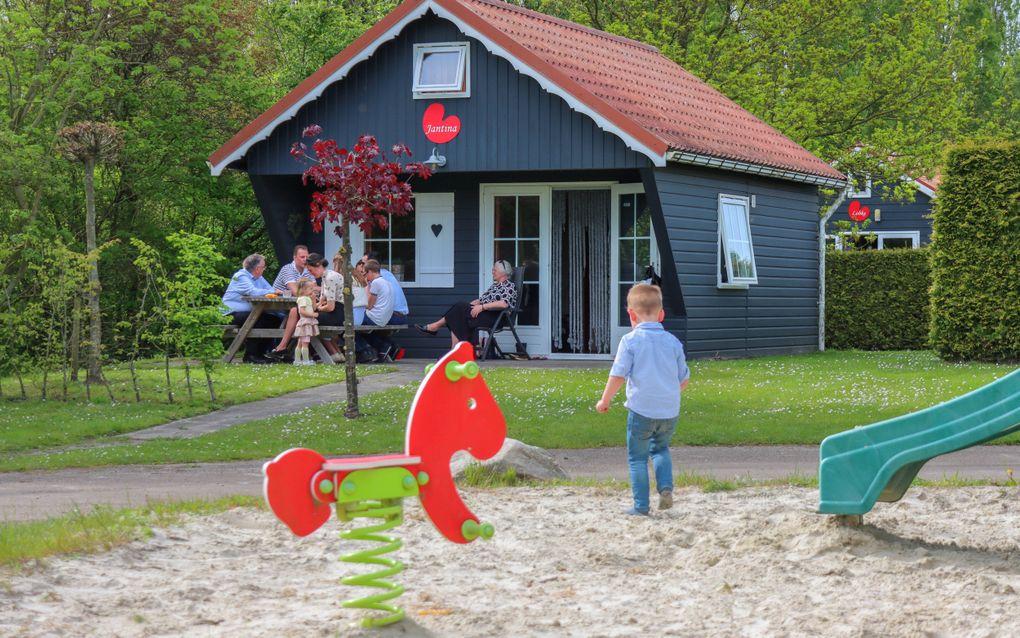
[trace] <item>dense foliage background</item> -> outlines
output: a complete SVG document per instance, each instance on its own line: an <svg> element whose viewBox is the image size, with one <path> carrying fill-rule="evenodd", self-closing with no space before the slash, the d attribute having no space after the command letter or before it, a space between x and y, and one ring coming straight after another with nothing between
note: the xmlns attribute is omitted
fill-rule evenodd
<svg viewBox="0 0 1020 638"><path fill-rule="evenodd" d="M826 344L833 349L896 350L923 349L928 347L930 274L928 249L832 251L826 255Z"/></svg>
<svg viewBox="0 0 1020 638"><path fill-rule="evenodd" d="M124 148L115 161L97 167L95 184L104 335L116 335L116 326L137 315L145 276L134 264L139 252L129 240L137 238L164 255L166 272L174 273L176 254L166 239L175 232L205 237L226 258L209 269L226 275L255 250L270 257L270 273L277 269L249 184L243 175L210 176L205 160L212 151L393 8L395 0L0 0L0 301L7 316L73 312L78 276L68 275L66 307L41 308L37 298L58 271L83 268L85 204L82 166L56 153L58 130L85 120L110 124L124 133ZM813 152L850 173L895 179L904 174L933 174L946 144L974 140L1017 139L1020 132L1020 0L521 0L524 6L647 42ZM9 353L40 347L41 335L17 335L8 329L1 346ZM132 340L103 337L106 356L122 356ZM851 153L858 144L868 152Z"/></svg>
<svg viewBox="0 0 1020 638"><path fill-rule="evenodd" d="M949 153L945 175L935 207L932 244L931 340L933 348L943 357L997 361L1020 361L1020 205L1020 143L959 147Z"/></svg>

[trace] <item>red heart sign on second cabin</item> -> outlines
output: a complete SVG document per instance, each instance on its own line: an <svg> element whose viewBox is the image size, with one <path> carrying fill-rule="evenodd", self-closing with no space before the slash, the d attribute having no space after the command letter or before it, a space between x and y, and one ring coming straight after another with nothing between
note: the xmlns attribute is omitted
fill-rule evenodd
<svg viewBox="0 0 1020 638"><path fill-rule="evenodd" d="M443 105L439 103L433 103L425 110L422 121L423 130L428 140L434 143L441 144L451 141L460 133L461 123L458 117L453 115L444 118L445 110Z"/></svg>
<svg viewBox="0 0 1020 638"><path fill-rule="evenodd" d="M867 219L870 214L870 208L861 205L858 200L854 200L849 204L848 213L851 220L855 222L861 222Z"/></svg>

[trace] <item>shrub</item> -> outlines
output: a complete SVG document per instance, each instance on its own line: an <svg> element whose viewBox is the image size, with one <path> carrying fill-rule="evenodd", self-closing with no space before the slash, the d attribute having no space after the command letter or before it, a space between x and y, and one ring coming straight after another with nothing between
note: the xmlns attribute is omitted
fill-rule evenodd
<svg viewBox="0 0 1020 638"><path fill-rule="evenodd" d="M831 252L826 255L826 344L833 349L859 348L867 350L922 349L927 347L929 316L928 290L929 282L928 249Z"/></svg>
<svg viewBox="0 0 1020 638"><path fill-rule="evenodd" d="M1020 142L1006 144L957 147L948 154L946 170L933 213L931 319L931 345L943 358L1000 361L1020 359L1020 218Z"/></svg>

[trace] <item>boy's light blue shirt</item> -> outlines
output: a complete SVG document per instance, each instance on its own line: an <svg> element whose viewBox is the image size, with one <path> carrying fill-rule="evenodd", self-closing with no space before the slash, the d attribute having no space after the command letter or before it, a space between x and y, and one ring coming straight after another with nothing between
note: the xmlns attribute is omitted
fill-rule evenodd
<svg viewBox="0 0 1020 638"><path fill-rule="evenodd" d="M676 418L679 414L680 402L679 384L690 377L682 344L675 336L664 330L662 324L657 322L641 322L621 339L616 357L609 375L627 378L625 407L647 418L660 419Z"/></svg>
<svg viewBox="0 0 1020 638"><path fill-rule="evenodd" d="M255 278L245 269L243 268L234 273L222 299L225 309L222 314L229 314L233 312L251 311L251 304L240 297L245 296L259 296L274 292L274 289L264 277Z"/></svg>

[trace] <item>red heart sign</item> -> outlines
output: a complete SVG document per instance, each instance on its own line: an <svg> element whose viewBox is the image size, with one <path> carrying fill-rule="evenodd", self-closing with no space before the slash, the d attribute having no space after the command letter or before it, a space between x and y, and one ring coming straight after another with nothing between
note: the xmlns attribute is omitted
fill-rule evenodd
<svg viewBox="0 0 1020 638"><path fill-rule="evenodd" d="M851 220L855 222L861 222L867 219L870 214L870 208L861 205L858 200L854 200L849 204L848 213Z"/></svg>
<svg viewBox="0 0 1020 638"><path fill-rule="evenodd" d="M460 118L452 115L444 119L445 110L443 105L439 103L433 103L425 110L422 122L423 131L429 141L439 144L449 142L459 134L461 127Z"/></svg>

